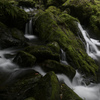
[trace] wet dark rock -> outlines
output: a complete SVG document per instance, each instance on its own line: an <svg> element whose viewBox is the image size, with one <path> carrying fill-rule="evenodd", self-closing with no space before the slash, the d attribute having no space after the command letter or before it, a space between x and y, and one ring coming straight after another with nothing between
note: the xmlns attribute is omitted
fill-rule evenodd
<svg viewBox="0 0 100 100"><path fill-rule="evenodd" d="M41 79L40 80L36 86L32 88L27 92L29 96L33 96L36 100L41 100L39 99L44 100L59 100L60 98L60 87L58 79L55 74L54 72L50 72L48 73Z"/></svg>
<svg viewBox="0 0 100 100"><path fill-rule="evenodd" d="M2 0L0 2L0 22L4 23L5 24L10 27L15 27L19 29L24 31L25 25L28 20L28 14L23 10L22 10L19 8L15 6L13 6L5 0L6 1L2 1Z"/></svg>
<svg viewBox="0 0 100 100"><path fill-rule="evenodd" d="M18 70L12 73L8 79L6 85L5 83L5 87L1 86L3 87L0 87L0 98L2 98L2 100L23 100L29 97L27 96L29 95L25 94L29 89L33 87L37 84L41 77L41 75L37 72L31 69L25 69L21 70L22 69ZM34 100L33 98L32 100Z"/></svg>
<svg viewBox="0 0 100 100"><path fill-rule="evenodd" d="M9 29L7 26L0 22L0 47L1 49L13 47L20 46L18 47L27 45L26 40L24 36L23 32L22 32L19 30L15 28Z"/></svg>
<svg viewBox="0 0 100 100"><path fill-rule="evenodd" d="M24 68L22 67L27 67L25 68L30 67L31 67L35 64L36 60L36 59L37 58L32 55L26 52L22 51L21 51L19 52L18 52L13 61L13 62L17 64L21 67Z"/></svg>

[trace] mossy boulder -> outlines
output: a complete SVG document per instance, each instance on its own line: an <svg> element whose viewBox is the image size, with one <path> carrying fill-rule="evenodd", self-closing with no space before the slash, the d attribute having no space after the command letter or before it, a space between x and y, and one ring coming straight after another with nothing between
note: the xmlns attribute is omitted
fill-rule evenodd
<svg viewBox="0 0 100 100"><path fill-rule="evenodd" d="M75 17L77 17L80 21L81 23L88 24L89 23L89 19L91 16L92 15L97 13L97 6L92 2L88 0L67 0L63 5L64 8L67 9L65 8L70 8L70 14Z"/></svg>
<svg viewBox="0 0 100 100"><path fill-rule="evenodd" d="M32 55L26 52L22 51L21 51L17 53L13 61L13 62L17 64L21 67L32 67L34 65L36 61L36 57L35 57Z"/></svg>
<svg viewBox="0 0 100 100"><path fill-rule="evenodd" d="M35 7L35 1L31 0L19 0L18 2L18 6L27 7L31 7L31 8Z"/></svg>
<svg viewBox="0 0 100 100"><path fill-rule="evenodd" d="M27 45L26 40L24 36L23 32L22 32L19 30L15 28L10 29L10 28L7 27L7 26L0 22L0 47L1 49L8 48L13 46L14 47L18 46L18 47Z"/></svg>
<svg viewBox="0 0 100 100"><path fill-rule="evenodd" d="M80 70L81 72L86 74L87 77L91 77L92 78L95 80L96 80L96 76L95 78L96 74L97 70L98 72L98 67L93 59L88 56L86 53L84 53L86 52L81 49L77 49L72 46L68 46L68 48L66 50L66 57L69 64L75 68ZM93 78L93 75L95 77Z"/></svg>
<svg viewBox="0 0 100 100"><path fill-rule="evenodd" d="M19 69L12 73L10 78L8 78L9 81L7 82L6 80L6 84L3 85L5 86L0 87L0 98L2 98L2 100L25 100L23 99L27 100L25 99L28 98L28 100L30 100L27 91L30 93L28 90L33 87L36 86L36 85L41 78L42 76L37 72L31 69L26 69L22 70L24 69ZM31 98L31 100L35 100L36 99ZM32 95L31 97L33 97Z"/></svg>
<svg viewBox="0 0 100 100"><path fill-rule="evenodd" d="M59 73L63 74L62 73L66 75L67 76L72 80L75 75L75 69L69 65L64 65L56 61L52 60L48 60L44 61L41 65L42 67L46 72L53 71L56 73L61 74Z"/></svg>
<svg viewBox="0 0 100 100"><path fill-rule="evenodd" d="M63 13L62 13L59 15L55 15L51 12L50 11L46 11L40 14L39 12L39 17L36 19L35 24L35 30L38 32L40 39L46 43L48 43L52 41L56 41L60 46L66 53L66 57L68 61L69 64L76 69L79 69L80 70L88 76L93 76L91 75L96 76L96 71L98 70L98 66L95 63L92 58L88 57L88 55L86 54L84 46L82 42L79 38L78 36L79 30L77 23L75 22L78 20L73 17L67 14ZM93 78L97 79L95 77Z"/></svg>
<svg viewBox="0 0 100 100"><path fill-rule="evenodd" d="M66 85L65 84L61 84L61 100L84 100L82 99L71 89Z"/></svg>
<svg viewBox="0 0 100 100"><path fill-rule="evenodd" d="M35 56L37 60L37 62L41 62L45 60L50 59L58 61L60 61L60 57L58 53L56 53L52 52L50 48L46 46L42 45L39 45L35 46L30 46L24 49L26 50L23 51L30 53L30 54Z"/></svg>
<svg viewBox="0 0 100 100"><path fill-rule="evenodd" d="M29 96L30 96L34 95L32 96L37 100L59 100L60 98L60 93L59 95L60 91L60 87L58 79L54 72L50 72L46 74L39 82L33 89L30 89L29 93L30 92Z"/></svg>
<svg viewBox="0 0 100 100"><path fill-rule="evenodd" d="M28 20L28 14L23 10L15 6L12 6L9 2L0 0L0 21L10 27L15 27L24 31L25 25Z"/></svg>

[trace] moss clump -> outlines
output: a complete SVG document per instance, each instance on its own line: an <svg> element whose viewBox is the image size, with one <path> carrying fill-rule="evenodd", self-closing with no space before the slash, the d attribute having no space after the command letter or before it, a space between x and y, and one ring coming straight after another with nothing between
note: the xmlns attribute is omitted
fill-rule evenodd
<svg viewBox="0 0 100 100"><path fill-rule="evenodd" d="M36 58L32 55L23 51L20 51L20 53L19 51L13 61L14 62L19 65L21 66L19 67L31 67L35 64L36 60Z"/></svg>
<svg viewBox="0 0 100 100"><path fill-rule="evenodd" d="M0 21L10 27L15 27L19 29L24 30L24 27L28 19L28 14L24 11L17 7L13 6L9 3L6 1L0 1Z"/></svg>
<svg viewBox="0 0 100 100"><path fill-rule="evenodd" d="M48 60L44 61L41 65L42 66L44 70L48 72L49 71L54 71L56 73L62 73L66 75L67 76L72 80L75 75L75 71L74 68L73 68L69 65L64 65L56 61L52 60Z"/></svg>
<svg viewBox="0 0 100 100"><path fill-rule="evenodd" d="M45 60L50 59L59 61L60 59L59 54L55 53L52 52L50 48L42 45L38 46L31 46L27 47L24 51L25 51L31 54L32 55L34 55L37 59L38 62L41 62Z"/></svg>

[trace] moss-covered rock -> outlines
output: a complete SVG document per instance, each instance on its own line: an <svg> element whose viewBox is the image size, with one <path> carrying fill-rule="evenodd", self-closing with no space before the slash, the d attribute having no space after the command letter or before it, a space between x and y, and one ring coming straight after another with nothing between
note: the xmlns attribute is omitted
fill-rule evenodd
<svg viewBox="0 0 100 100"><path fill-rule="evenodd" d="M91 2L88 0L67 0L63 5L63 7L68 8L70 8L70 14L73 16L78 18L81 22L82 23L88 24L89 23L89 19L91 16L92 15L97 13L97 9L96 5L92 2Z"/></svg>
<svg viewBox="0 0 100 100"><path fill-rule="evenodd" d="M15 27L19 29L24 30L25 25L28 19L28 15L25 11L20 9L20 8L13 6L9 3L6 1L4 1L0 0L0 21L10 27Z"/></svg>
<svg viewBox="0 0 100 100"><path fill-rule="evenodd" d="M18 52L13 61L14 62L20 66L21 67L31 67L35 64L36 60L36 58L32 55L26 52L22 51L21 51L19 52Z"/></svg>
<svg viewBox="0 0 100 100"><path fill-rule="evenodd" d="M60 74L58 73L63 73L64 74L70 78L72 80L75 75L75 69L73 68L69 65L64 65L56 61L52 60L47 60L41 64L42 67L46 72L51 71L55 71L53 72Z"/></svg>
<svg viewBox="0 0 100 100"><path fill-rule="evenodd" d="M12 47L13 45L13 47L17 46L21 47L19 46L23 46L27 45L26 40L23 33L19 30L15 28L10 29L10 28L7 27L7 26L0 22L0 45L1 49L6 48Z"/></svg>
<svg viewBox="0 0 100 100"><path fill-rule="evenodd" d="M30 53L30 54L35 56L36 57L38 62L41 62L45 60L50 59L60 61L60 57L58 53L56 53L52 52L50 48L46 46L40 45L36 45L38 46L30 46L24 49L26 50L23 51Z"/></svg>
<svg viewBox="0 0 100 100"><path fill-rule="evenodd" d="M98 69L98 68L94 61L89 57L88 56L85 51L83 43L82 43L77 34L79 31L79 30L75 21L77 21L76 19L67 14L63 13L62 13L59 15L54 15L52 12L48 11L44 11L46 12L42 12L36 20L35 24L36 30L39 34L40 39L47 43L53 41L51 42L56 41L65 52L66 50L66 57L68 61L69 64L76 69L79 69L88 76L96 75L96 73L95 73Z"/></svg>
<svg viewBox="0 0 100 100"><path fill-rule="evenodd" d="M49 11L56 15L59 15L61 12L62 11L58 8L54 6L49 6L47 10L46 8L46 11Z"/></svg>
<svg viewBox="0 0 100 100"><path fill-rule="evenodd" d="M82 99L75 93L73 93L75 92L66 85L64 84L61 84L61 100L84 100Z"/></svg>
<svg viewBox="0 0 100 100"><path fill-rule="evenodd" d="M37 100L59 100L60 98L60 87L59 82L54 72L50 72L46 74L39 82L36 86L35 88L34 86L34 88L30 90L30 95L29 93L30 97L32 95L34 95L34 98Z"/></svg>
<svg viewBox="0 0 100 100"><path fill-rule="evenodd" d="M36 85L41 78L41 75L37 72L31 69L27 69L21 70L22 69L18 70L12 73L10 79L5 85L6 85L4 89L3 85L1 88L0 86L0 98L2 98L2 100L25 100L23 99L27 100L25 99L29 97L31 96L28 96L27 90L30 94L31 92L28 91L29 89L35 86L36 86ZM31 100L36 100L32 98L31 98ZM31 97L33 97L32 95ZM28 100L30 100L29 98Z"/></svg>

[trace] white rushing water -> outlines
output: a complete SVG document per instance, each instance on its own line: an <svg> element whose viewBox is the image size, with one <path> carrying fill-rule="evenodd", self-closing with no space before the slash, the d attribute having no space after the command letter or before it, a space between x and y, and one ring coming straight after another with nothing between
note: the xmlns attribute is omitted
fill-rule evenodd
<svg viewBox="0 0 100 100"><path fill-rule="evenodd" d="M9 72L11 72L19 68L18 67L18 66L13 63L12 62L12 57L11 59L9 58L10 59L5 58L5 55L10 54L10 55L14 53L14 51L15 51L17 50L9 49L3 49L5 50L0 50L0 71Z"/></svg>
<svg viewBox="0 0 100 100"><path fill-rule="evenodd" d="M25 30L25 35L24 35L27 39L31 40L35 39L33 40L37 39L37 36L33 35L33 31L32 22L32 17L28 23L26 23Z"/></svg>
<svg viewBox="0 0 100 100"><path fill-rule="evenodd" d="M98 57L100 57L100 51L97 46L100 46L100 44L99 40L94 40L96 39L90 38L90 37L86 30L84 30L80 24L79 22L78 25L78 26L81 32L86 43L86 51L88 55L92 58L96 60L98 60Z"/></svg>
<svg viewBox="0 0 100 100"><path fill-rule="evenodd" d="M65 65L68 65L68 63L66 59L66 54L63 50L62 48L61 50L61 58L60 62Z"/></svg>

